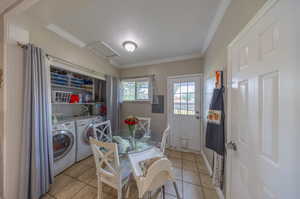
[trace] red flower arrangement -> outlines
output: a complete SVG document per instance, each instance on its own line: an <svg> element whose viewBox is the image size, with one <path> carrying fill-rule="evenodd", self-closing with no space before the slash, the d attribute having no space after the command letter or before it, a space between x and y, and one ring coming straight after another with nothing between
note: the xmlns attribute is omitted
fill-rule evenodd
<svg viewBox="0 0 300 199"><path fill-rule="evenodd" d="M105 116L107 113L107 107L104 105L103 104L100 108L100 114L101 116Z"/></svg>
<svg viewBox="0 0 300 199"><path fill-rule="evenodd" d="M134 116L131 116L127 117L124 121L124 123L128 125L129 130L132 135L134 136L134 133L135 125L138 124L139 120L135 117Z"/></svg>
<svg viewBox="0 0 300 199"><path fill-rule="evenodd" d="M130 125L134 125L138 124L138 119L135 117L129 117L125 119L124 122L125 124Z"/></svg>

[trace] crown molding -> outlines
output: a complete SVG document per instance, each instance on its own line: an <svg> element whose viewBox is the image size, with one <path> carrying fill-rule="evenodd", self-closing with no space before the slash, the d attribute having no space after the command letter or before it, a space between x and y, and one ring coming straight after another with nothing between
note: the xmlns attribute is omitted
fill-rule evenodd
<svg viewBox="0 0 300 199"><path fill-rule="evenodd" d="M221 22L225 14L227 9L229 6L231 2L231 0L222 0L222 1L219 6L217 10L217 12L208 30L208 32L205 39L204 44L202 48L202 55L204 55L210 44Z"/></svg>
<svg viewBox="0 0 300 199"><path fill-rule="evenodd" d="M78 47L82 48L86 46L86 44L80 40L72 34L69 32L58 26L54 24L50 24L45 27L48 29L48 30L53 32L60 36L62 38L74 44L75 45L80 46Z"/></svg>
<svg viewBox="0 0 300 199"><path fill-rule="evenodd" d="M119 65L115 67L122 69L123 68L127 68L143 66L154 65L165 63L173 62L178 61L182 61L192 59L198 58L202 58L202 54L200 53L196 53L194 54L186 55L182 56L172 57L160 59L155 60L151 61L135 63L136 64L124 65Z"/></svg>
<svg viewBox="0 0 300 199"><path fill-rule="evenodd" d="M4 13L5 11L15 4L18 0L1 0L0 3L0 14Z"/></svg>

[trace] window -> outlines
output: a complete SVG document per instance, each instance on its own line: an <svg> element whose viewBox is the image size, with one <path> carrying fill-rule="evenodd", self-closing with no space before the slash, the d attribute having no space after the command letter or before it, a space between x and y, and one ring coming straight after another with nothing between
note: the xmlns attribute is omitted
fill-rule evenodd
<svg viewBox="0 0 300 199"><path fill-rule="evenodd" d="M151 82L149 78L139 78L137 79L128 79L122 81L121 84L121 90L122 100L125 101L150 101L151 99Z"/></svg>
<svg viewBox="0 0 300 199"><path fill-rule="evenodd" d="M179 115L195 115L195 82L191 81L187 82L182 82L174 83L173 86L173 97L174 103L173 101L174 107L174 114Z"/></svg>

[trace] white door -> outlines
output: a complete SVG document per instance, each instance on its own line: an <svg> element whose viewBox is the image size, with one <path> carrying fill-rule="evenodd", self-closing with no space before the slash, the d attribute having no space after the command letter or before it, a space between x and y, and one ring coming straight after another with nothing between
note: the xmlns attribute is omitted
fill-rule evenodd
<svg viewBox="0 0 300 199"><path fill-rule="evenodd" d="M278 0L266 5L257 16L229 47L229 75L228 82L230 82L228 96L228 140L233 142L229 146L228 176L227 199L295 199L300 198L300 186L299 182L300 172L299 156L300 146L299 131L300 93L299 85L300 65L299 20L300 16L299 12L300 4L298 0ZM236 151L232 148L236 144Z"/></svg>
<svg viewBox="0 0 300 199"><path fill-rule="evenodd" d="M201 109L200 103L201 103L202 96L201 92L202 88L202 79L201 75L192 75L190 76L186 75L181 77L172 77L168 78L168 118L171 130L170 139L170 145L175 148L184 150L197 151L201 150Z"/></svg>

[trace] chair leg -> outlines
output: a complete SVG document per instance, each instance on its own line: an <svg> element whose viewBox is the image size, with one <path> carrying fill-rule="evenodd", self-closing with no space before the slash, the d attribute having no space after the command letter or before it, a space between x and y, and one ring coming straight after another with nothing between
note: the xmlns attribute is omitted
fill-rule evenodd
<svg viewBox="0 0 300 199"><path fill-rule="evenodd" d="M165 199L165 186L163 185L162 187L162 191L163 199Z"/></svg>
<svg viewBox="0 0 300 199"><path fill-rule="evenodd" d="M130 192L130 186L131 186L129 182L128 185L126 187L126 196L124 197L129 198Z"/></svg>
<svg viewBox="0 0 300 199"><path fill-rule="evenodd" d="M102 199L102 182L99 176L98 178L98 199Z"/></svg>
<svg viewBox="0 0 300 199"><path fill-rule="evenodd" d="M122 199L122 188L120 188L116 191L119 192L116 194L118 194L117 198L120 199Z"/></svg>
<svg viewBox="0 0 300 199"><path fill-rule="evenodd" d="M177 198L180 199L180 197L177 185L175 181L174 180L173 184L176 194Z"/></svg>

